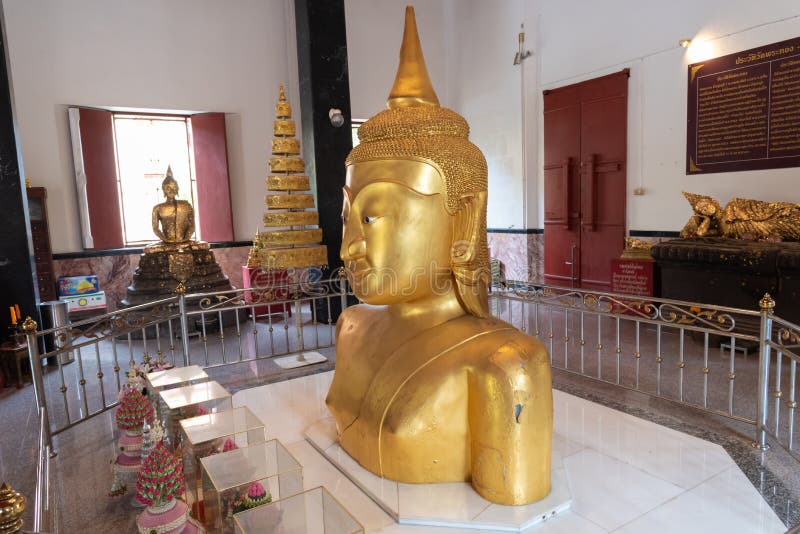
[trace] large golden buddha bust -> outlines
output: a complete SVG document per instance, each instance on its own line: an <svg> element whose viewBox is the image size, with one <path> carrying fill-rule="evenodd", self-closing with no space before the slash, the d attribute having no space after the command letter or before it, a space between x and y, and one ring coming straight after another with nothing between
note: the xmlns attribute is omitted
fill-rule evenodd
<svg viewBox="0 0 800 534"><path fill-rule="evenodd" d="M355 294L364 303L345 310L336 325L336 369L326 402L336 421L341 446L366 469L382 477L409 483L468 481L485 499L502 504L525 504L542 498L549 493L553 420L550 363L543 345L505 322L489 317L487 291L490 278L486 233L487 166L481 151L468 140L468 124L459 114L441 107L428 78L412 9L408 8L397 76L386 109L359 128L360 144L348 155L346 185L344 189L342 258Z"/></svg>

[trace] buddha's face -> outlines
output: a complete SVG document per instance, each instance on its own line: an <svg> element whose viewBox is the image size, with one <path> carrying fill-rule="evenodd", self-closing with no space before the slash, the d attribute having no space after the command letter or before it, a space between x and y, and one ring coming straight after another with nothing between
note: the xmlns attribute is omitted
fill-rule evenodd
<svg viewBox="0 0 800 534"><path fill-rule="evenodd" d="M177 184L170 182L163 186L162 189L164 195L168 200L172 201L177 196L178 192L178 188Z"/></svg>
<svg viewBox="0 0 800 534"><path fill-rule="evenodd" d="M381 160L354 164L348 167L343 204L343 239L340 253L356 296L365 303L380 305L411 301L437 294L443 294L450 289L450 252L453 239L454 217L446 211L444 182L437 168L424 162L409 160Z"/></svg>
<svg viewBox="0 0 800 534"><path fill-rule="evenodd" d="M715 215L716 211L717 211L715 205L710 201L705 199L698 202L696 210L699 214L710 217Z"/></svg>

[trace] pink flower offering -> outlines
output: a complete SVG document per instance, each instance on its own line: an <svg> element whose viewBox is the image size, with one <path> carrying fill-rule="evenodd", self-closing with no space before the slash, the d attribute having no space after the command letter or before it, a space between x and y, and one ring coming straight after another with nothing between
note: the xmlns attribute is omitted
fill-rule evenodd
<svg viewBox="0 0 800 534"><path fill-rule="evenodd" d="M185 532L186 527L189 514L188 506L182 501L176 500L174 505L163 511L154 510L148 507L138 516L136 521L139 532L145 533L156 532L166 534L179 534Z"/></svg>
<svg viewBox="0 0 800 534"><path fill-rule="evenodd" d="M226 452L238 449L238 447L235 443L231 438L227 438L223 446L223 452Z"/></svg>
<svg viewBox="0 0 800 534"><path fill-rule="evenodd" d="M200 405L197 408L196 414L197 416L210 414L209 413L209 411L204 406Z"/></svg>
<svg viewBox="0 0 800 534"><path fill-rule="evenodd" d="M249 499L259 499L263 498L266 494L266 490L260 482L256 481L249 487L248 494Z"/></svg>

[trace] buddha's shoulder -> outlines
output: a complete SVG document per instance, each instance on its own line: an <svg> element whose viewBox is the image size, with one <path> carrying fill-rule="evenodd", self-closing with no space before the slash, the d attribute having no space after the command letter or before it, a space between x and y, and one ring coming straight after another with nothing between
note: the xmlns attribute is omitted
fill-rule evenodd
<svg viewBox="0 0 800 534"><path fill-rule="evenodd" d="M527 374L533 367L550 366L549 356L545 347L539 340L496 318L478 318L472 317L466 319L477 334L482 332L481 336L473 335L474 342L482 345L481 350L469 352L480 355L471 363L476 367L492 374Z"/></svg>
<svg viewBox="0 0 800 534"><path fill-rule="evenodd" d="M337 321L337 332L341 334L364 328L369 328L382 319L385 314L385 309L382 307L363 304L356 305L347 307L340 315Z"/></svg>
<svg viewBox="0 0 800 534"><path fill-rule="evenodd" d="M338 320L346 324L360 321L368 317L375 315L378 311L378 307L362 304L358 304L347 307L341 314Z"/></svg>

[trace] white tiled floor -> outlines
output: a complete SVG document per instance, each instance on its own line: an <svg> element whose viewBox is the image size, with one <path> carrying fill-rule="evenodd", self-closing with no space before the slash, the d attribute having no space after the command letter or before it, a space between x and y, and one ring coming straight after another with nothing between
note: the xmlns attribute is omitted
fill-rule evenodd
<svg viewBox="0 0 800 534"><path fill-rule="evenodd" d="M784 533L786 528L721 447L702 440L558 391L554 391L555 432L554 455L560 455L569 481L573 499L572 509L525 532L548 534L610 533L707 533L711 532L762 533ZM304 440L304 430L314 422L328 416L324 401L333 373L324 373L242 391L234 395L234 406L246 405L264 421L269 437L280 439L304 466L304 481L307 488L325 485L365 527L367 532L391 534L490 534L485 531L398 525L383 511Z"/></svg>

